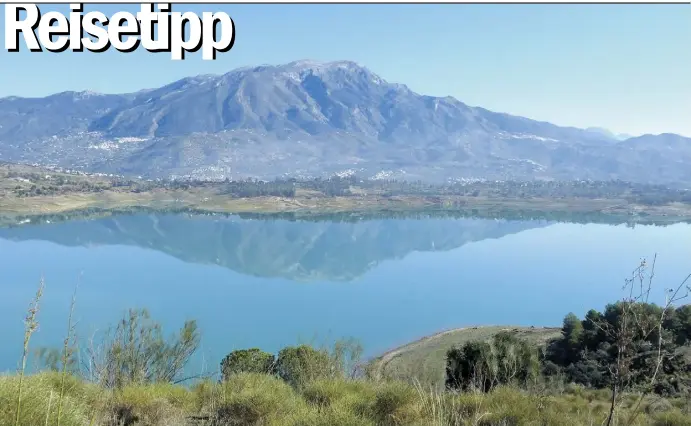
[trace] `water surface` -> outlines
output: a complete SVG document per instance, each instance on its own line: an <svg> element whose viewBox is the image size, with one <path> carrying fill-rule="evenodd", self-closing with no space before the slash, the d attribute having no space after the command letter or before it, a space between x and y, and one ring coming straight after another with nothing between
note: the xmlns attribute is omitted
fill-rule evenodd
<svg viewBox="0 0 691 426"><path fill-rule="evenodd" d="M42 274L47 284L39 315L40 329L32 342L34 346L60 346L65 332L71 294L79 281L76 314L80 336L87 336L114 322L127 308L144 307L171 332L188 319L196 319L202 331L202 359L212 370L226 353L237 348L257 347L274 352L284 346L301 342L324 344L341 337L357 337L369 357L414 339L448 328L482 324L559 325L565 313L572 311L580 315L622 295L621 285L642 258L658 253L657 278L658 293L691 272L691 226L682 223L663 227L448 218L363 220L357 222L242 219L237 217L135 214L98 219L27 225L0 229L0 371L15 369L21 351L24 315Z"/></svg>

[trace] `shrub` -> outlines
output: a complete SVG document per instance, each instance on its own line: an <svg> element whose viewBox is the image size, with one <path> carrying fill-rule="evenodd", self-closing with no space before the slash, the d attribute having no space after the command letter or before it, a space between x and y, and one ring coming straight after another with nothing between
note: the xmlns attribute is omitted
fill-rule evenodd
<svg viewBox="0 0 691 426"><path fill-rule="evenodd" d="M164 338L160 324L151 320L147 310L129 310L113 330L107 332L103 340L103 351L98 353L94 351L89 351L89 371L85 372L89 377L93 377L105 388L118 388L133 384L139 384L163 382L172 382L176 380L199 345L200 337L195 321L187 321L177 335L169 339Z"/></svg>
<svg viewBox="0 0 691 426"><path fill-rule="evenodd" d="M260 374L251 374L241 373L231 377L228 381L223 384L224 390L224 400L215 414L214 424L220 426L240 425L247 426L256 425L277 424L278 421L290 416L308 415L309 407L293 390L288 384L272 376Z"/></svg>
<svg viewBox="0 0 691 426"><path fill-rule="evenodd" d="M382 385L377 388L375 398L371 408L372 416L378 425L387 426L407 425L418 421L422 419L422 408L419 395L413 387L401 382L390 382Z"/></svg>
<svg viewBox="0 0 691 426"><path fill-rule="evenodd" d="M221 372L223 381L227 380L231 375L241 373L260 373L269 374L273 372L275 363L275 359L274 355L267 353L256 348L233 351L224 358L221 363Z"/></svg>
<svg viewBox="0 0 691 426"><path fill-rule="evenodd" d="M121 422L126 419L138 419L131 424L140 424L152 426L166 426L182 420L194 407L193 394L185 387L164 383L137 386L128 386L116 391L110 403L110 413L113 420Z"/></svg>
<svg viewBox="0 0 691 426"><path fill-rule="evenodd" d="M301 345L294 347L288 347L283 349L279 352L276 364L276 371L279 377L291 385L298 388L316 379L336 376L339 372L336 367L329 353L323 350L318 350L306 345Z"/></svg>
<svg viewBox="0 0 691 426"><path fill-rule="evenodd" d="M303 397L310 403L320 408L332 408L335 410L345 410L360 415L367 415L371 403L375 398L376 393L373 385L371 382L356 380L332 379L319 379L305 385L302 390Z"/></svg>
<svg viewBox="0 0 691 426"><path fill-rule="evenodd" d="M450 349L447 354L446 377L446 388L451 389L460 389L465 390L478 389L484 392L490 392L496 385L511 384L517 384L524 385L538 377L540 366L537 349L525 341L507 332L496 334L490 342L468 342L461 347Z"/></svg>

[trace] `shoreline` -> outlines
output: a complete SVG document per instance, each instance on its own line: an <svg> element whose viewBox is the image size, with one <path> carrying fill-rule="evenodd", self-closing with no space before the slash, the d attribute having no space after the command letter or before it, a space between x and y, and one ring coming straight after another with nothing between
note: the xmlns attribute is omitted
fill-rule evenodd
<svg viewBox="0 0 691 426"><path fill-rule="evenodd" d="M503 198L472 199L468 197L388 197L369 196L349 197L298 197L290 198L272 197L226 198L221 197L198 199L197 194L181 192L172 200L169 193L165 200L154 196L159 194L143 193L136 197L121 197L122 193L93 195L83 194L64 196L40 196L24 198L5 197L0 212L0 223L39 220L43 217L60 216L66 219L73 217L90 217L141 212L152 213L181 213L207 215L245 215L259 218L284 217L290 220L323 218L335 215L350 216L354 219L377 215L434 214L463 217L499 219L569 221L588 223L607 223L670 224L682 222L691 222L691 205L679 203L657 206L651 206L625 203L617 199L572 199L566 200Z"/></svg>
<svg viewBox="0 0 691 426"><path fill-rule="evenodd" d="M338 214L366 215L393 212L446 212L470 217L523 219L570 220L572 216L582 216L586 222L593 222L592 218L614 217L621 223L659 222L663 224L691 220L691 191L645 184L613 181L516 182L508 181L443 184L433 185L402 181L361 180L355 177L308 180L278 180L273 182L237 181L162 181L68 174L25 165L8 164L0 168L0 219L14 217L26 218L47 215L74 215L87 211L111 212L139 210L158 212L176 211L205 214L291 215L303 217Z"/></svg>
<svg viewBox="0 0 691 426"><path fill-rule="evenodd" d="M440 331L408 342L402 345L389 350L369 360L368 363L371 366L373 375L376 380L384 379L386 367L393 361L407 353L411 352L435 341L454 334L458 334L474 330L482 331L494 329L498 332L503 331L522 331L527 332L534 331L539 332L553 331L555 332L561 330L561 327L553 326L540 326L542 327L530 326L482 325L476 326L467 326L454 328Z"/></svg>
<svg viewBox="0 0 691 426"><path fill-rule="evenodd" d="M467 327L462 327L445 330L431 334L409 342L401 346L389 350L369 361L375 367L375 379L381 379L386 365L401 354L410 350L420 345L449 334L474 328L466 326ZM491 326L480 326L483 327L493 327Z"/></svg>

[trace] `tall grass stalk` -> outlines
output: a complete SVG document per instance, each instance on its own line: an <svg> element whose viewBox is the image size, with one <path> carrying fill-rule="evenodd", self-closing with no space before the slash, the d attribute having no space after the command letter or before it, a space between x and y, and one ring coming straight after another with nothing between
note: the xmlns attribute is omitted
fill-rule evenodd
<svg viewBox="0 0 691 426"><path fill-rule="evenodd" d="M52 403L53 397L53 392L51 389L48 402L48 406L46 414L45 422L45 426L48 426Z"/></svg>
<svg viewBox="0 0 691 426"><path fill-rule="evenodd" d="M65 382L67 374L67 365L71 358L72 352L70 345L70 341L74 335L74 330L73 317L76 301L77 288L76 287L71 300L68 322L67 333L64 341L62 361L62 365L60 391L58 401L57 422L57 426L61 425L62 406L65 388Z"/></svg>
<svg viewBox="0 0 691 426"><path fill-rule="evenodd" d="M39 304L43 294L44 288L44 279L41 277L38 289L34 298L30 304L27 315L25 319L25 328L22 359L19 374L19 379L17 395L16 407L15 426L19 426L21 409L23 380L25 374L27 358L28 356L30 339L33 333L37 330L39 325L36 318L39 310Z"/></svg>

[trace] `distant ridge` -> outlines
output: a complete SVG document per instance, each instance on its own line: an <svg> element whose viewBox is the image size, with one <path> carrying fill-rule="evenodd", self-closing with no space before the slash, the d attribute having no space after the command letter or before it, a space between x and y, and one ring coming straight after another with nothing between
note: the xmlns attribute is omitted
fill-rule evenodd
<svg viewBox="0 0 691 426"><path fill-rule="evenodd" d="M443 181L467 178L504 179L587 179L600 180L617 179L650 183L691 183L691 139L674 134L648 135L625 139L605 129L566 127L469 106L451 97L434 97L417 94L402 84L389 83L365 67L351 61L324 62L301 60L285 64L239 68L222 75L203 75L185 78L164 86L121 95L89 92L63 92L43 98L0 98L0 160L67 167L88 171L160 177L184 176L209 179L257 177L256 178L329 176L335 173L357 173L367 177Z"/></svg>

